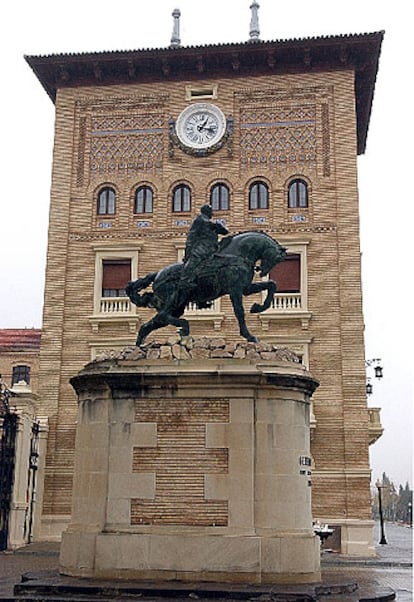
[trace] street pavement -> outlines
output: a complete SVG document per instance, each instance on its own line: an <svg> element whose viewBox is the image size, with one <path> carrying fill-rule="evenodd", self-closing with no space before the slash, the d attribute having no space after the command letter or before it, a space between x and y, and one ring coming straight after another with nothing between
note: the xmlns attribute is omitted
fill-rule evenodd
<svg viewBox="0 0 414 602"><path fill-rule="evenodd" d="M393 523L385 523L384 528L387 544L380 545L380 526L377 522L375 526L374 540L376 551L376 558L362 558L346 557L339 554L322 553L321 559L323 578L328 579L334 575L338 576L342 575L349 579L357 581L360 587L368 587L374 584L379 586L392 588L396 593L398 602L411 602L413 598L413 573L412 568L413 546L413 529L405 525ZM334 601L329 597L330 602Z"/></svg>
<svg viewBox="0 0 414 602"><path fill-rule="evenodd" d="M370 587L381 588L392 588L396 593L397 602L411 602L413 598L413 574L412 570L413 530L407 526L390 523L385 524L386 545L376 544L377 557L371 559L363 558L346 557L336 553L323 552L321 558L323 581L328 582L342 581L347 582L357 581L360 588L368 591ZM21 574L44 571L53 572L58 571L59 551L59 543L52 543L41 542L30 544L13 552L8 551L0 552L0 600L12 599L13 593L13 586L21 581ZM322 598L327 602L333 602L344 599L333 595ZM376 525L375 542L380 541L379 525Z"/></svg>

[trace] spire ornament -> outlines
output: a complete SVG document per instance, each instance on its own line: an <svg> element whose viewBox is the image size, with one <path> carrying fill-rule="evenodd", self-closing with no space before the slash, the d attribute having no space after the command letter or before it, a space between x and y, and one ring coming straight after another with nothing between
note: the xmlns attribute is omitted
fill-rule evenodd
<svg viewBox="0 0 414 602"><path fill-rule="evenodd" d="M252 10L250 25L250 41L253 42L259 41L260 32L258 14L258 10L260 6L256 0L254 0L250 6L251 12Z"/></svg>
<svg viewBox="0 0 414 602"><path fill-rule="evenodd" d="M180 38L180 24L179 20L181 15L180 10L177 8L173 10L172 15L174 19L173 26L173 30L171 40L170 47L180 47L181 43Z"/></svg>

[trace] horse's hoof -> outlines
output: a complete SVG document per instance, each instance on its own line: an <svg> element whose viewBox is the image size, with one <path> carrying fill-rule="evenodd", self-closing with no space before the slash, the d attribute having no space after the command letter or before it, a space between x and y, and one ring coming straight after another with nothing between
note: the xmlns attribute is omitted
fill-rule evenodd
<svg viewBox="0 0 414 602"><path fill-rule="evenodd" d="M259 339L255 338L257 337L251 336L246 338L248 342L257 343L259 342Z"/></svg>
<svg viewBox="0 0 414 602"><path fill-rule="evenodd" d="M262 306L260 304L256 303L254 303L251 308L250 311L250 313L258 313L262 311Z"/></svg>

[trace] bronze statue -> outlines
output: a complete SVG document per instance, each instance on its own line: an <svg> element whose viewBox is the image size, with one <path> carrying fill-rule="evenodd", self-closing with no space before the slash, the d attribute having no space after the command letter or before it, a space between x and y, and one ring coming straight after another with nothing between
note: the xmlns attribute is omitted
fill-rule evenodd
<svg viewBox="0 0 414 602"><path fill-rule="evenodd" d="M250 341L258 341L247 329L242 299L242 295L249 295L267 290L267 295L263 304L254 303L250 310L251 314L261 312L269 308L276 290L276 283L271 280L253 283L254 271L259 271L261 277L266 276L274 265L282 261L286 255L286 249L264 232L253 231L227 236L218 243L218 234L228 234L227 229L220 224L211 221L212 211L210 206L204 205L201 209L201 214L195 218L189 231L183 263L175 263L137 280L128 283L126 291L131 301L139 307L152 307L157 311L156 315L141 327L138 334L136 345L141 345L149 333L156 329L171 325L179 327L182 336L189 335L189 322L182 316L188 303L196 303L198 307L206 307L214 300L228 293L239 324L240 335ZM152 284L153 292L138 293ZM258 260L260 265L256 267Z"/></svg>
<svg viewBox="0 0 414 602"><path fill-rule="evenodd" d="M193 221L188 234L185 249L185 254L183 260L185 264L196 263L211 256L218 250L218 234L225 235L230 232L220 223L211 221L213 211L210 205L206 204L201 207L200 213Z"/></svg>
<svg viewBox="0 0 414 602"><path fill-rule="evenodd" d="M185 251L183 259L184 267L180 280L179 288L182 288L189 292L196 283L197 276L200 268L202 270L205 260L212 257L218 249L218 234L225 235L230 232L224 226L217 222L211 220L213 213L212 207L206 204L201 207L200 213L193 221L187 236Z"/></svg>

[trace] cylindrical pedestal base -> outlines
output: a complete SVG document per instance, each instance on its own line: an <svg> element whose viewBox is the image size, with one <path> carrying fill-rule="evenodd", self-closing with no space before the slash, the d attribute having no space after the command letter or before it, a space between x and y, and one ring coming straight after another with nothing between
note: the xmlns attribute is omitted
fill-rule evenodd
<svg viewBox="0 0 414 602"><path fill-rule="evenodd" d="M78 394L79 406L74 477L72 522L63 536L61 550L61 572L68 575L109 578L265 583L300 583L320 581L319 542L312 530L309 415L309 397L317 385L300 364L284 361L237 360L169 361L143 359L106 361L89 365L71 381Z"/></svg>

